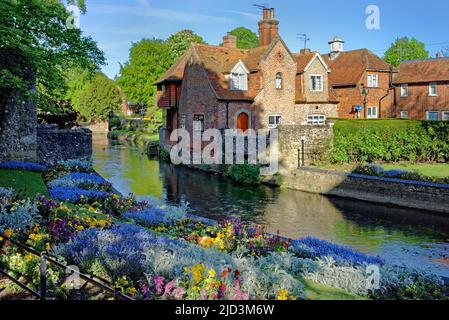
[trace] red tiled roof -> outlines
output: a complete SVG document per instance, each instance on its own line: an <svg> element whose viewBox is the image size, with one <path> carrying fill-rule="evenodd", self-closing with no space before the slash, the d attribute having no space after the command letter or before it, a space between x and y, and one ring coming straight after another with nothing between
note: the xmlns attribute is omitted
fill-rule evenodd
<svg viewBox="0 0 449 320"><path fill-rule="evenodd" d="M414 61L402 62L399 68L399 72L394 78L393 82L396 84L416 83L427 82L445 81L449 81L449 58L442 58L438 59L434 59Z"/></svg>
<svg viewBox="0 0 449 320"><path fill-rule="evenodd" d="M367 49L349 51L340 53L335 60L330 60L329 54L322 55L325 61L331 69L331 73L329 75L329 81L331 86L337 86L356 85L365 71L365 70L390 71L390 66L379 57Z"/></svg>

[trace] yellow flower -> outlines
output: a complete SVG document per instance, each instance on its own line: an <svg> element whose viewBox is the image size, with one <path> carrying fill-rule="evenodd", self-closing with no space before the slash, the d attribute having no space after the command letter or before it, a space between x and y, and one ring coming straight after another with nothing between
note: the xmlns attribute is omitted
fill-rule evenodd
<svg viewBox="0 0 449 320"><path fill-rule="evenodd" d="M75 228L77 232L80 232L84 230L84 226L78 225L80 226L76 226Z"/></svg>
<svg viewBox="0 0 449 320"><path fill-rule="evenodd" d="M213 239L209 237L203 237L201 238L200 239L199 244L204 247L209 248L214 244L214 239Z"/></svg>
<svg viewBox="0 0 449 320"><path fill-rule="evenodd" d="M215 278L216 274L216 271L214 269L210 269L208 273L209 274L209 278Z"/></svg>
<svg viewBox="0 0 449 320"><path fill-rule="evenodd" d="M9 229L6 229L4 233L6 237L11 238L13 235L13 230Z"/></svg>
<svg viewBox="0 0 449 320"><path fill-rule="evenodd" d="M25 257L25 261L27 262L31 262L33 259L33 255L31 254L27 254Z"/></svg>
<svg viewBox="0 0 449 320"><path fill-rule="evenodd" d="M127 291L129 295L134 296L137 294L137 290L133 287L132 287L127 290Z"/></svg>
<svg viewBox="0 0 449 320"><path fill-rule="evenodd" d="M200 282L203 279L204 273L206 270L206 268L204 264L196 264L192 269L193 279L196 284Z"/></svg>
<svg viewBox="0 0 449 320"><path fill-rule="evenodd" d="M95 209L93 207L89 207L89 212L93 213L94 211L95 213Z"/></svg>
<svg viewBox="0 0 449 320"><path fill-rule="evenodd" d="M47 242L46 245L46 251L51 251L51 244Z"/></svg>
<svg viewBox="0 0 449 320"><path fill-rule="evenodd" d="M189 273L190 271L190 269L186 267L184 269L184 273Z"/></svg>
<svg viewBox="0 0 449 320"><path fill-rule="evenodd" d="M288 290L280 290L278 294L278 295L277 299L280 300L288 300Z"/></svg>

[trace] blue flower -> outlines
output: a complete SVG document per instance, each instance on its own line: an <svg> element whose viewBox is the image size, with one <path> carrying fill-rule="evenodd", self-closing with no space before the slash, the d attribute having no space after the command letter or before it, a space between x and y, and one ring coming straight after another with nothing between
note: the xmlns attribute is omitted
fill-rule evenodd
<svg viewBox="0 0 449 320"><path fill-rule="evenodd" d="M80 180L89 181L93 183L100 184L104 184L108 182L102 177L94 174L83 173L81 172L73 172L66 176L68 178L74 180Z"/></svg>
<svg viewBox="0 0 449 320"><path fill-rule="evenodd" d="M49 190L50 195L54 200L69 201L75 203L79 201L82 196L90 200L96 200L103 199L107 198L109 194L107 192L95 190L87 190L74 187L56 187Z"/></svg>
<svg viewBox="0 0 449 320"><path fill-rule="evenodd" d="M379 257L370 256L347 247L335 244L322 240L310 237L294 241L290 244L296 254L302 257L314 259L320 257L331 257L339 264L361 265L366 264L383 264L383 260Z"/></svg>
<svg viewBox="0 0 449 320"><path fill-rule="evenodd" d="M0 163L0 169L5 169L22 170L40 172L46 172L49 170L46 166L35 163L30 162L26 162L10 161L11 162L6 162Z"/></svg>
<svg viewBox="0 0 449 320"><path fill-rule="evenodd" d="M138 224L147 227L153 226L157 226L163 224L167 224L172 223L166 217L166 212L160 209L153 207L146 207L143 211L131 212L125 213L122 217L126 219L133 220Z"/></svg>

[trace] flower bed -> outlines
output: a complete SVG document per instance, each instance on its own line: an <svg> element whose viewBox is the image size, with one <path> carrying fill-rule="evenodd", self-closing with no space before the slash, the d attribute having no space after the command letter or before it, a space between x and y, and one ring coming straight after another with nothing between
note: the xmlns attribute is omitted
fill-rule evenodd
<svg viewBox="0 0 449 320"><path fill-rule="evenodd" d="M34 163L26 162L18 162L13 161L9 162L6 162L0 163L0 169L22 170L37 172L47 172L48 168L46 166Z"/></svg>
<svg viewBox="0 0 449 320"><path fill-rule="evenodd" d="M53 188L52 200L41 196L29 201L18 201L10 190L0 189L0 231L8 237L12 237L40 251L46 251L70 265L77 265L82 271L108 280L123 292L137 299L229 299L236 300L259 299L305 299L303 280L307 279L357 295L377 299L438 299L447 298L447 289L438 278L422 272L388 264L376 257L371 257L344 247L317 239L309 238L292 241L266 233L263 228L244 225L237 218L214 224L188 215L186 209L170 207L156 203L138 202L132 196L126 197L97 189L105 182L101 177L96 176L83 165L77 164L76 173L70 172L66 167L50 168L46 176L49 186L54 181L92 181L90 190L63 187ZM10 246L7 241L0 241L0 263L8 267L12 274L19 275L31 285L37 288L39 276L38 261ZM366 267L372 264L379 266L382 275L379 290L366 290ZM50 291L55 297L66 298L71 294L60 286L62 275L50 268Z"/></svg>

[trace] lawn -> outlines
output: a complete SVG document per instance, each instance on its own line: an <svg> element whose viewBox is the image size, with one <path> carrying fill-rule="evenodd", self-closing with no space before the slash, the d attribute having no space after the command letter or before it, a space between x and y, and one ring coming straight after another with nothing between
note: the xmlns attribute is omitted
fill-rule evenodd
<svg viewBox="0 0 449 320"><path fill-rule="evenodd" d="M331 287L326 286L312 281L303 279L302 281L304 285L304 291L308 300L333 300L331 301L338 300L367 300L367 298L351 294L343 290Z"/></svg>
<svg viewBox="0 0 449 320"><path fill-rule="evenodd" d="M27 171L15 170L0 170L0 187L7 188L11 188L15 190L17 194L21 195L21 196L34 198L38 194L49 196L47 188L43 181L41 173Z"/></svg>
<svg viewBox="0 0 449 320"><path fill-rule="evenodd" d="M397 169L411 171L416 171L423 175L436 178L444 178L449 177L449 163L420 163L416 164L396 163L388 163L384 164L381 164L385 170ZM317 166L319 168L333 171L346 172L348 173L353 171L357 166L356 164L330 164L324 163Z"/></svg>

